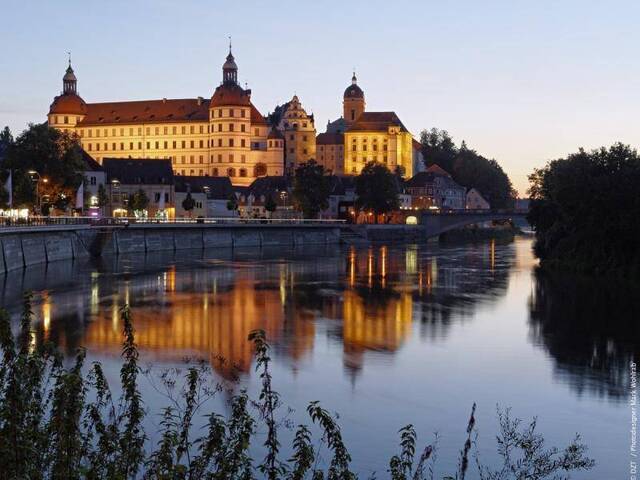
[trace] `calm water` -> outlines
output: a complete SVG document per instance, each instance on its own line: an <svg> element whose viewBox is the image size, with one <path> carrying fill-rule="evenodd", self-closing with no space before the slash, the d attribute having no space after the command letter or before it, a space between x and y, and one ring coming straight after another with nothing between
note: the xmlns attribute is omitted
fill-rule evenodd
<svg viewBox="0 0 640 480"><path fill-rule="evenodd" d="M599 466L575 479L628 479L630 411L628 404L629 362L640 345L640 333L632 320L640 318L639 302L626 287L572 278L548 278L535 273L530 239L519 239L514 242L456 246L379 246L355 249L328 247L318 248L196 252L105 259L99 262L53 264L7 275L2 288L2 304L18 315L22 289L34 289L39 336L53 339L71 356L77 346L87 346L89 359L103 361L112 381L117 382L121 336L118 309L125 303L131 303L142 359L157 369L182 365L185 357L207 359L219 378L233 391L245 387L255 394L258 384L246 335L255 328L264 328L273 347L275 384L286 404L295 410L288 415L293 422L308 422L303 409L310 400L320 400L325 407L338 413L357 471L385 473L387 460L397 450L397 429L413 422L423 444L431 443L435 430L441 435L439 469L451 471L464 438L464 430L472 403L477 401L480 453L484 460L495 459L496 405L512 407L513 415L527 419L536 415L549 444L566 444L579 431ZM145 378L140 382L149 408L154 411L165 403ZM147 422L156 426L158 418L151 416ZM215 408L226 408L222 397Z"/></svg>

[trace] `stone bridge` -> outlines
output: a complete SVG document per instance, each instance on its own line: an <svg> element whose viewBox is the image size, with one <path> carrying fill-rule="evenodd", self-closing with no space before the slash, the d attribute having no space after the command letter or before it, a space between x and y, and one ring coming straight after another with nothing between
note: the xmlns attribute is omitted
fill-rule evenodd
<svg viewBox="0 0 640 480"><path fill-rule="evenodd" d="M426 231L427 237L432 237L437 236L448 231L464 227L470 225L491 221L508 220L512 221L515 225L521 228L529 225L526 219L526 212L518 211L454 211L450 212L422 212L419 218L419 223Z"/></svg>

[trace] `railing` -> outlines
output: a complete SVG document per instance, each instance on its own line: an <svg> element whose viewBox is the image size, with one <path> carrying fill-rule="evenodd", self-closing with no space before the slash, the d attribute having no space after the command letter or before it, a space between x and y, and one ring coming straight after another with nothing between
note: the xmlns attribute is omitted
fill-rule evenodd
<svg viewBox="0 0 640 480"><path fill-rule="evenodd" d="M344 224L346 220L326 219L278 219L227 217L195 218L177 218L168 220L152 218L124 217L106 217L98 218L94 217L36 216L31 216L27 218L0 217L0 229L8 227L38 227L72 225L107 226L125 226L134 224L181 225L191 224L247 225L262 225L266 224L277 225L339 225Z"/></svg>
<svg viewBox="0 0 640 480"><path fill-rule="evenodd" d="M508 209L497 209L493 210L489 209L438 209L436 210L426 209L419 212L422 214L431 215L476 215L480 214L489 216L494 215L524 215L528 212Z"/></svg>

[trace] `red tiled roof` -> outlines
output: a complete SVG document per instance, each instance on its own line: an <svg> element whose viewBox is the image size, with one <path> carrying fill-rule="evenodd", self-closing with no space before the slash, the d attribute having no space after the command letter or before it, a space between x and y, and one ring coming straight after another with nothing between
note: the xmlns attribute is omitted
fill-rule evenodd
<svg viewBox="0 0 640 480"><path fill-rule="evenodd" d="M210 100L201 98L191 98L189 99L168 99L135 101L96 103L86 104L86 117L77 125L81 126L138 123L191 122L189 121L206 122L209 118ZM249 102L251 109L251 124L262 125L267 123L255 106ZM56 111L51 113L64 113ZM67 113L79 113L77 112L63 112Z"/></svg>
<svg viewBox="0 0 640 480"><path fill-rule="evenodd" d="M211 99L211 107L226 106L248 106L251 104L250 100L251 90L246 90L234 83L230 84L224 84L217 87Z"/></svg>
<svg viewBox="0 0 640 480"><path fill-rule="evenodd" d="M90 125L111 124L152 122L150 123L185 121L207 121L209 116L209 101L205 99L195 99L169 99L99 103L88 104L87 116L80 122L80 126Z"/></svg>
<svg viewBox="0 0 640 480"><path fill-rule="evenodd" d="M254 125L267 125L268 123L264 117L257 109L253 104L249 104L251 105L251 124Z"/></svg>
<svg viewBox="0 0 640 480"><path fill-rule="evenodd" d="M406 132L408 131L397 116L395 112L368 112L364 111L357 119L347 130L347 132L354 131L387 131L389 126L396 126L400 127L401 131Z"/></svg>
<svg viewBox="0 0 640 480"><path fill-rule="evenodd" d="M427 172L432 173L436 175L451 177L451 175L445 170L438 165L437 164L433 164L426 169Z"/></svg>
<svg viewBox="0 0 640 480"><path fill-rule="evenodd" d="M87 106L81 97L76 94L63 94L55 97L50 107L49 114L81 114L83 115L87 113Z"/></svg>
<svg viewBox="0 0 640 480"><path fill-rule="evenodd" d="M316 145L344 145L344 135L341 133L329 133L325 132L317 135L316 140Z"/></svg>

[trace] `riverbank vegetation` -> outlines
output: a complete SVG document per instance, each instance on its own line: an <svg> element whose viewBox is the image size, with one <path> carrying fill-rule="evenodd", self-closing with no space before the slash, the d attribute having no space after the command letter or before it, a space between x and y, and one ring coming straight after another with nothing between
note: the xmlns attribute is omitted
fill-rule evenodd
<svg viewBox="0 0 640 480"><path fill-rule="evenodd" d="M640 278L640 194L640 158L637 151L628 146L619 143L607 148L602 148L588 152L582 149L567 157L551 161L543 168L537 169L529 176L531 204L528 218L536 233L534 249L543 267L566 269L589 274L615 273Z"/></svg>
<svg viewBox="0 0 640 480"><path fill-rule="evenodd" d="M125 307L121 312L123 331L121 382L118 399L112 392L100 363L85 365L85 352L81 349L70 366L66 366L61 356L50 343L35 341L32 327L31 296L26 294L18 334L13 336L8 314L0 311L0 345L3 357L0 367L0 462L3 479L100 479L104 478L193 479L355 479L351 457L336 418L317 402L311 401L305 410L312 424L295 426L292 445L282 448L282 428L288 428L279 413L284 402L273 386L269 348L263 331L254 331L249 337L255 352L255 366L261 381L260 395L253 401L244 389L231 398L229 416L207 411L207 402L221 390L211 383L208 371L204 366L190 366L182 379L168 371L156 378L168 399L167 406L155 415L160 418L158 432L145 432L144 421L148 413L139 388L141 372L130 311ZM416 431L411 424L401 428L399 451L389 460L387 472L380 472L381 477L400 480L415 479L463 480L473 469L482 480L567 478L568 472L590 469L595 463L585 455L586 448L577 436L565 449L545 448L543 437L537 433L535 420L526 426L511 418L508 410L499 412L498 454L503 463L494 468L483 464L477 452L475 409L474 404L463 438L456 469L447 476L436 472L437 443L419 449ZM200 418L206 418L204 433L199 435L194 426ZM263 453L253 459L250 453L256 444L261 444ZM150 442L151 433L158 441Z"/></svg>

